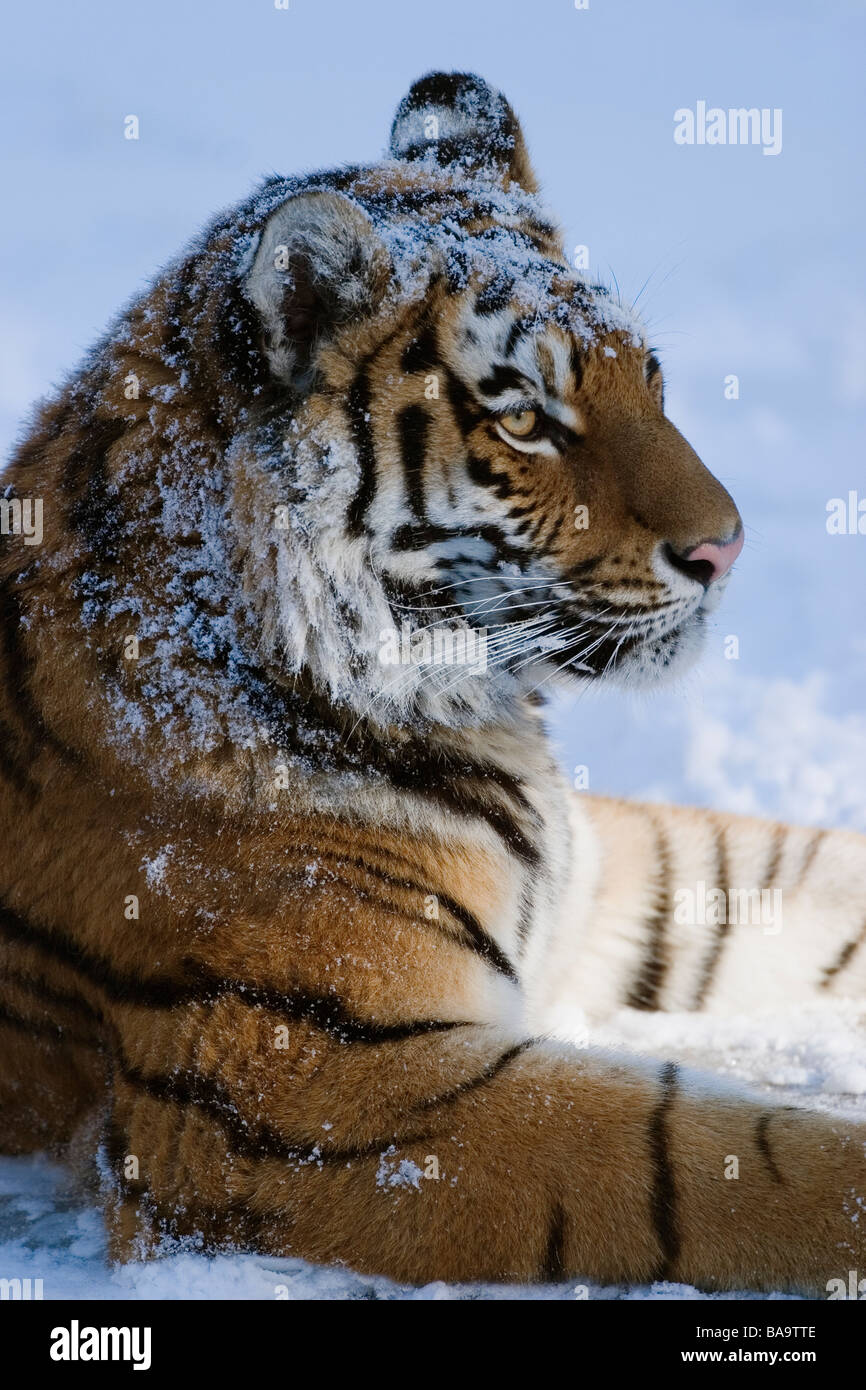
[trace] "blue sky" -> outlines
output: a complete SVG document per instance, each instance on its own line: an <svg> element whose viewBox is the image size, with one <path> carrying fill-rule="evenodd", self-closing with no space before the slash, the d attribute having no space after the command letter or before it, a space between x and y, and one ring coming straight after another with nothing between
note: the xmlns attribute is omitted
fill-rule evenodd
<svg viewBox="0 0 866 1390"><path fill-rule="evenodd" d="M866 825L866 725L866 536L828 536L826 501L856 488L865 499L866 315L862 233L864 224L862 76L866 55L865 0L653 0L591 0L588 12L568 0L441 0L427 7L388 0L290 0L287 12L267 0L153 0L141 7L45 0L7 12L2 49L3 276L0 288L0 434L5 455L31 402L70 368L122 303L218 208L243 196L260 176L374 158L383 150L393 109L413 79L433 67L473 69L502 88L520 114L542 187L573 245L588 244L594 269L631 299L647 284L640 301L665 364L670 415L736 497L749 537L702 667L680 690L641 701L607 692L557 706L555 722L565 764L589 763L593 789L670 795L781 811L800 819L833 815ZM702 100L721 107L782 108L783 147L777 158L751 146L681 147L673 142L673 112ZM767 729L788 729L788 742L767 762ZM729 372L740 377L740 399L726 402L722 383ZM722 638L740 637L740 661L724 661ZM139 116L141 139L123 139L123 118ZM813 790L810 808L798 815L804 786Z"/></svg>

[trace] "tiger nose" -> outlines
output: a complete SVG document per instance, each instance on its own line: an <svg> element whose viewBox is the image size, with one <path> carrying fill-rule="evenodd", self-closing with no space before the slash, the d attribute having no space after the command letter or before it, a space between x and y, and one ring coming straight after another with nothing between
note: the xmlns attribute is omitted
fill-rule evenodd
<svg viewBox="0 0 866 1390"><path fill-rule="evenodd" d="M672 546L667 547L668 558L677 569L701 583L706 587L727 574L742 551L744 544L744 534L741 527L732 540L720 542L705 541L683 553L675 551Z"/></svg>

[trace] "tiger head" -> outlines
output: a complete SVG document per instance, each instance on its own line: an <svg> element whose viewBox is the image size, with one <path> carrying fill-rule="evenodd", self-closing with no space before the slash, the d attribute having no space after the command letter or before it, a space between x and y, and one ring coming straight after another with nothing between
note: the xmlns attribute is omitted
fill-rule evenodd
<svg viewBox="0 0 866 1390"><path fill-rule="evenodd" d="M333 747L365 720L380 728L469 727L525 712L528 696L554 678L652 680L689 658L743 540L735 505L664 415L661 370L633 313L570 266L555 227L540 204L519 126L507 101L473 76L439 74L419 80L396 111L389 158L377 165L267 181L249 199L225 212L125 310L21 450L19 487L43 490L40 459L60 460L67 529L54 536L52 571L66 575L106 692L105 717L119 747L137 738L150 768L161 762L146 751L153 736L175 749L270 746L281 728ZM110 661L132 632L141 647L136 661ZM39 622L58 621L63 605L49 588Z"/></svg>
<svg viewBox="0 0 866 1390"><path fill-rule="evenodd" d="M433 73L416 83L396 111L387 162L268 189L274 206L248 250L245 293L257 313L270 379L240 450L259 532L278 517L267 552L250 542L248 589L262 596L262 626L289 669L307 668L337 698L441 720L488 715L497 704L560 673L579 679L652 680L674 670L691 656L743 541L736 505L664 414L662 371L638 320L603 288L571 269L556 229L540 204L518 122L506 100L473 75Z"/></svg>

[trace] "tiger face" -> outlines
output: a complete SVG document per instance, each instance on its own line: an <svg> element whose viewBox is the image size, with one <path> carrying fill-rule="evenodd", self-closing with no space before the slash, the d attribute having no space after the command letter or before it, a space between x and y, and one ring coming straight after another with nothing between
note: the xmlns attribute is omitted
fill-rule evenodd
<svg viewBox="0 0 866 1390"><path fill-rule="evenodd" d="M312 665L334 694L362 688L370 703L385 696L392 712L413 710L446 721L534 689L555 677L652 682L689 661L743 542L735 503L665 416L661 368L640 323L603 288L571 269L555 228L539 204L516 119L504 99L473 77L436 75L415 85L398 112L391 139L392 161L374 168L321 178L283 201L270 216L256 245L245 289L260 318L272 383L258 456L268 456L272 506L283 501L286 526L278 546L276 596L282 612L273 622L290 666ZM461 651L484 652L484 660L448 661L446 638Z"/></svg>

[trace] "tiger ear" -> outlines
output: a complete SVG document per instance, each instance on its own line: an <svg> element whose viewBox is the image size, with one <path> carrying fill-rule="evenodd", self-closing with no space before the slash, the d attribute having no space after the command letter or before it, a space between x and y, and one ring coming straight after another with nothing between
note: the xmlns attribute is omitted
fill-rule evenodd
<svg viewBox="0 0 866 1390"><path fill-rule="evenodd" d="M336 327L375 312L384 295L391 273L390 257L362 209L341 194L323 191L300 194L284 203L268 218L246 284L246 293L259 312L263 329L265 351L274 374L284 381L296 381L309 364L317 344L326 339Z"/></svg>
<svg viewBox="0 0 866 1390"><path fill-rule="evenodd" d="M492 175L507 188L513 182L532 194L538 191L538 184L530 163L519 121L505 97L474 74L433 72L419 79L400 103L391 129L390 152L395 159L410 161L422 161L443 167L457 165L471 172L485 172Z"/></svg>

